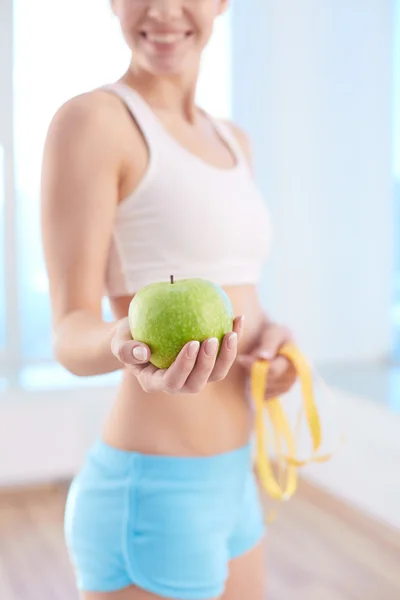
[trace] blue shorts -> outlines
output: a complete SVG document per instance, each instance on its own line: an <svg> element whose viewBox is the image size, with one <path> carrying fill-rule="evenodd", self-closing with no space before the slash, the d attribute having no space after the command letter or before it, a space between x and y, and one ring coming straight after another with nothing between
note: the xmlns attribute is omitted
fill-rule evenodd
<svg viewBox="0 0 400 600"><path fill-rule="evenodd" d="M228 561L253 548L263 537L264 521L252 468L251 445L233 451L208 457L176 457L148 455L120 450L98 441L88 453L82 468L72 482L68 495L65 513L65 538L79 589L102 592L118 590L132 584L165 598L190 600L215 598L223 593L228 573Z"/></svg>

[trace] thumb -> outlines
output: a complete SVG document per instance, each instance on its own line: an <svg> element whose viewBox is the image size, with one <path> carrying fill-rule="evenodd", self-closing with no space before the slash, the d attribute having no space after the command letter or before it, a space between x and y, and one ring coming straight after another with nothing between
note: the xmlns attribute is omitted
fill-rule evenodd
<svg viewBox="0 0 400 600"><path fill-rule="evenodd" d="M145 344L132 339L128 318L124 318L118 322L111 345L111 349L114 355L124 364L129 365L142 364L149 361L151 353L150 348Z"/></svg>
<svg viewBox="0 0 400 600"><path fill-rule="evenodd" d="M113 339L111 348L113 353L119 361L126 365L140 365L148 362L151 354L149 347L142 343L135 341L130 341L126 342L118 339Z"/></svg>
<svg viewBox="0 0 400 600"><path fill-rule="evenodd" d="M285 342L292 338L292 333L288 328L277 325L271 325L265 329L261 337L261 339L256 352L256 357L266 360L272 360L277 357L280 349Z"/></svg>
<svg viewBox="0 0 400 600"><path fill-rule="evenodd" d="M114 339L120 341L132 341L132 336L128 317L124 317L117 322L114 335Z"/></svg>

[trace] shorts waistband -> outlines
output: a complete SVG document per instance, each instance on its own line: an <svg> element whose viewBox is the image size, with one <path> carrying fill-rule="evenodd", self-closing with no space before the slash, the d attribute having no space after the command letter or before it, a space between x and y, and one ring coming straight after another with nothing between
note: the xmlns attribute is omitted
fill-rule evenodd
<svg viewBox="0 0 400 600"><path fill-rule="evenodd" d="M133 468L141 471L151 477L182 479L188 480L201 478L215 480L216 476L223 476L225 481L231 475L236 478L251 462L251 444L249 443L237 449L213 455L201 456L179 456L144 454L139 452L120 449L112 446L98 438L91 448L89 455L117 473L129 472Z"/></svg>

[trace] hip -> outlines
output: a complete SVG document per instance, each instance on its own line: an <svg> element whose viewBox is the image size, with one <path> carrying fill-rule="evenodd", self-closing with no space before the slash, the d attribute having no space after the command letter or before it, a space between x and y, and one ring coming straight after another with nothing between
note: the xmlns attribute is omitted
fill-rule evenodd
<svg viewBox="0 0 400 600"><path fill-rule="evenodd" d="M65 515L65 532L68 549L77 574L78 586L82 589L109 591L134 584L166 597L187 598L210 598L221 594L227 577L229 560L246 552L261 540L264 530L264 522L256 484L252 470L251 449L249 444L229 452L207 457L176 457L158 456L118 450L100 440L92 447L80 471L72 483L68 496Z"/></svg>

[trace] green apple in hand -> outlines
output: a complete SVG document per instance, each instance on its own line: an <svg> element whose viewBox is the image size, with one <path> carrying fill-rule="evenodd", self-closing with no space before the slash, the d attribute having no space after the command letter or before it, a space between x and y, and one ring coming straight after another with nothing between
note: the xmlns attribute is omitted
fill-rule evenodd
<svg viewBox="0 0 400 600"><path fill-rule="evenodd" d="M182 348L188 342L194 340L201 342L210 337L215 337L221 342L224 335L233 330L233 312L229 298L222 288L211 282L200 278L184 279L175 281L171 275L170 281L155 283L146 286L137 292L129 304L129 323L133 339L147 344L151 350L151 363L158 368L166 369L172 364Z"/></svg>

